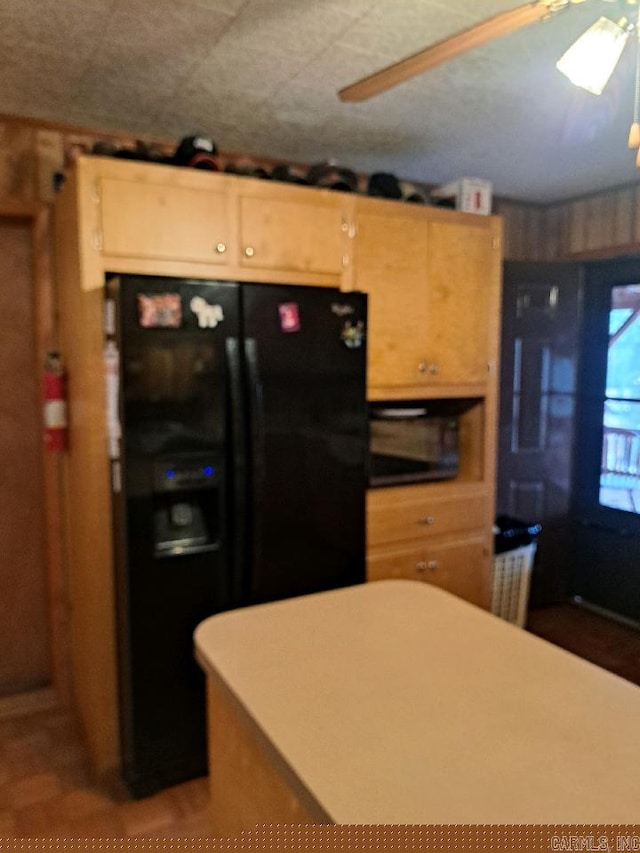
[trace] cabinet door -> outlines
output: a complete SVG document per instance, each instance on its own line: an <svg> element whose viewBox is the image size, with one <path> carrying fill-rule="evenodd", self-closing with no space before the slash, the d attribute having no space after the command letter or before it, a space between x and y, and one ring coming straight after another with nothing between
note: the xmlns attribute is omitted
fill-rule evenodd
<svg viewBox="0 0 640 853"><path fill-rule="evenodd" d="M218 178L215 187L208 184L200 188L165 183L104 177L100 182L100 203L104 254L109 256L228 264L227 260L231 229L230 201L226 191L226 180Z"/></svg>
<svg viewBox="0 0 640 853"><path fill-rule="evenodd" d="M384 211L393 203L377 202L378 210L370 209L377 203L363 203L357 211L354 281L356 289L369 293L368 348L368 383L371 388L383 388L427 385L426 352L428 313L427 268L427 228L424 219L406 214Z"/></svg>
<svg viewBox="0 0 640 853"><path fill-rule="evenodd" d="M343 268L343 251L348 223L343 216L341 194L329 191L261 182L247 179L239 182L240 263L244 267L308 273L330 274L340 276Z"/></svg>
<svg viewBox="0 0 640 853"><path fill-rule="evenodd" d="M487 608L489 601L488 580L490 576L489 555L485 540L481 533L476 536L471 533L455 541L439 540L426 544L418 540L395 546L387 546L370 549L367 556L367 580L399 579L418 580L433 584L479 606Z"/></svg>
<svg viewBox="0 0 640 853"><path fill-rule="evenodd" d="M390 579L400 579L417 580L422 579L422 574L426 568L427 563L426 548L421 544L410 543L406 545L371 549L367 556L367 581Z"/></svg>
<svg viewBox="0 0 640 853"><path fill-rule="evenodd" d="M497 340L499 316L500 253L494 220L486 219L478 223L433 221L429 223L428 283L431 321L429 329L429 376L431 385L445 384L487 383L490 362L495 359L494 349Z"/></svg>
<svg viewBox="0 0 640 853"><path fill-rule="evenodd" d="M471 536L453 541L434 541L429 543L426 559L426 566L422 574L424 580L482 607L487 608L489 604L490 557L485 537L480 533L476 536Z"/></svg>

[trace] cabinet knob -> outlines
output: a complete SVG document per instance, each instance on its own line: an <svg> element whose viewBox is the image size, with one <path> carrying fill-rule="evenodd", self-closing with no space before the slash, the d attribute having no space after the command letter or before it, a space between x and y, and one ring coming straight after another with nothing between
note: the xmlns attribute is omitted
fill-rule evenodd
<svg viewBox="0 0 640 853"><path fill-rule="evenodd" d="M420 572L426 571L427 567L427 563L424 561L418 561L416 565L416 570Z"/></svg>
<svg viewBox="0 0 640 853"><path fill-rule="evenodd" d="M356 238L357 230L357 226L355 222L343 218L341 224L341 228L342 232L347 234L350 239Z"/></svg>
<svg viewBox="0 0 640 853"><path fill-rule="evenodd" d="M219 242L218 244L217 242L215 249L216 253L221 254L225 253L227 248L225 243L221 242Z"/></svg>
<svg viewBox="0 0 640 853"><path fill-rule="evenodd" d="M426 362L423 361L418 364L418 371L423 374L427 372L428 368L428 366Z"/></svg>
<svg viewBox="0 0 640 853"><path fill-rule="evenodd" d="M434 363L429 365L429 373L433 375L438 374L439 372L439 365Z"/></svg>
<svg viewBox="0 0 640 853"><path fill-rule="evenodd" d="M244 255L248 258L250 258L254 256L255 252L254 248L251 246L246 246L243 251Z"/></svg>
<svg viewBox="0 0 640 853"><path fill-rule="evenodd" d="M428 568L433 571L438 569L438 565L439 565L437 560L430 560L427 565Z"/></svg>
<svg viewBox="0 0 640 853"><path fill-rule="evenodd" d="M434 524L435 522L435 517L431 516L428 516L424 518L419 520L418 523L421 525L429 526Z"/></svg>

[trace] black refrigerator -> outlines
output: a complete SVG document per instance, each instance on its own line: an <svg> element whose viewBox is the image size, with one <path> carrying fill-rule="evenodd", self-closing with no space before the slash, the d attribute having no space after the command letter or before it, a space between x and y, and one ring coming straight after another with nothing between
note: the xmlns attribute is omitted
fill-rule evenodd
<svg viewBox="0 0 640 853"><path fill-rule="evenodd" d="M105 309L105 365L108 439L111 464L118 640L119 703L123 778L133 796L142 796L206 772L204 677L193 657L192 632L200 620L220 611L363 582L365 578L365 492L367 480L366 337L366 295L336 289L128 276L109 276Z"/></svg>

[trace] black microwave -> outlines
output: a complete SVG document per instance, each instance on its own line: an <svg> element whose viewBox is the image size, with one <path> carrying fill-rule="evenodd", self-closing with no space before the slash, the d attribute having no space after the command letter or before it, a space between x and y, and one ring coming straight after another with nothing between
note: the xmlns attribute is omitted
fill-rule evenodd
<svg viewBox="0 0 640 853"><path fill-rule="evenodd" d="M373 402L369 404L369 482L371 486L379 486L456 478L459 470L459 429L460 415L473 404L468 400L435 400L431 401L395 401Z"/></svg>

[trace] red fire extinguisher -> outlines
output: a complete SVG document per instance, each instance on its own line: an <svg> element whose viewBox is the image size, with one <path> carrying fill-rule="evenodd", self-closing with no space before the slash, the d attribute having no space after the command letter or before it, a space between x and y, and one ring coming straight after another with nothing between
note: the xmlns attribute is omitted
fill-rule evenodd
<svg viewBox="0 0 640 853"><path fill-rule="evenodd" d="M56 352L48 352L45 361L43 383L43 400L44 440L46 449L55 452L64 451L67 447L67 413L66 390L66 378L61 356Z"/></svg>

